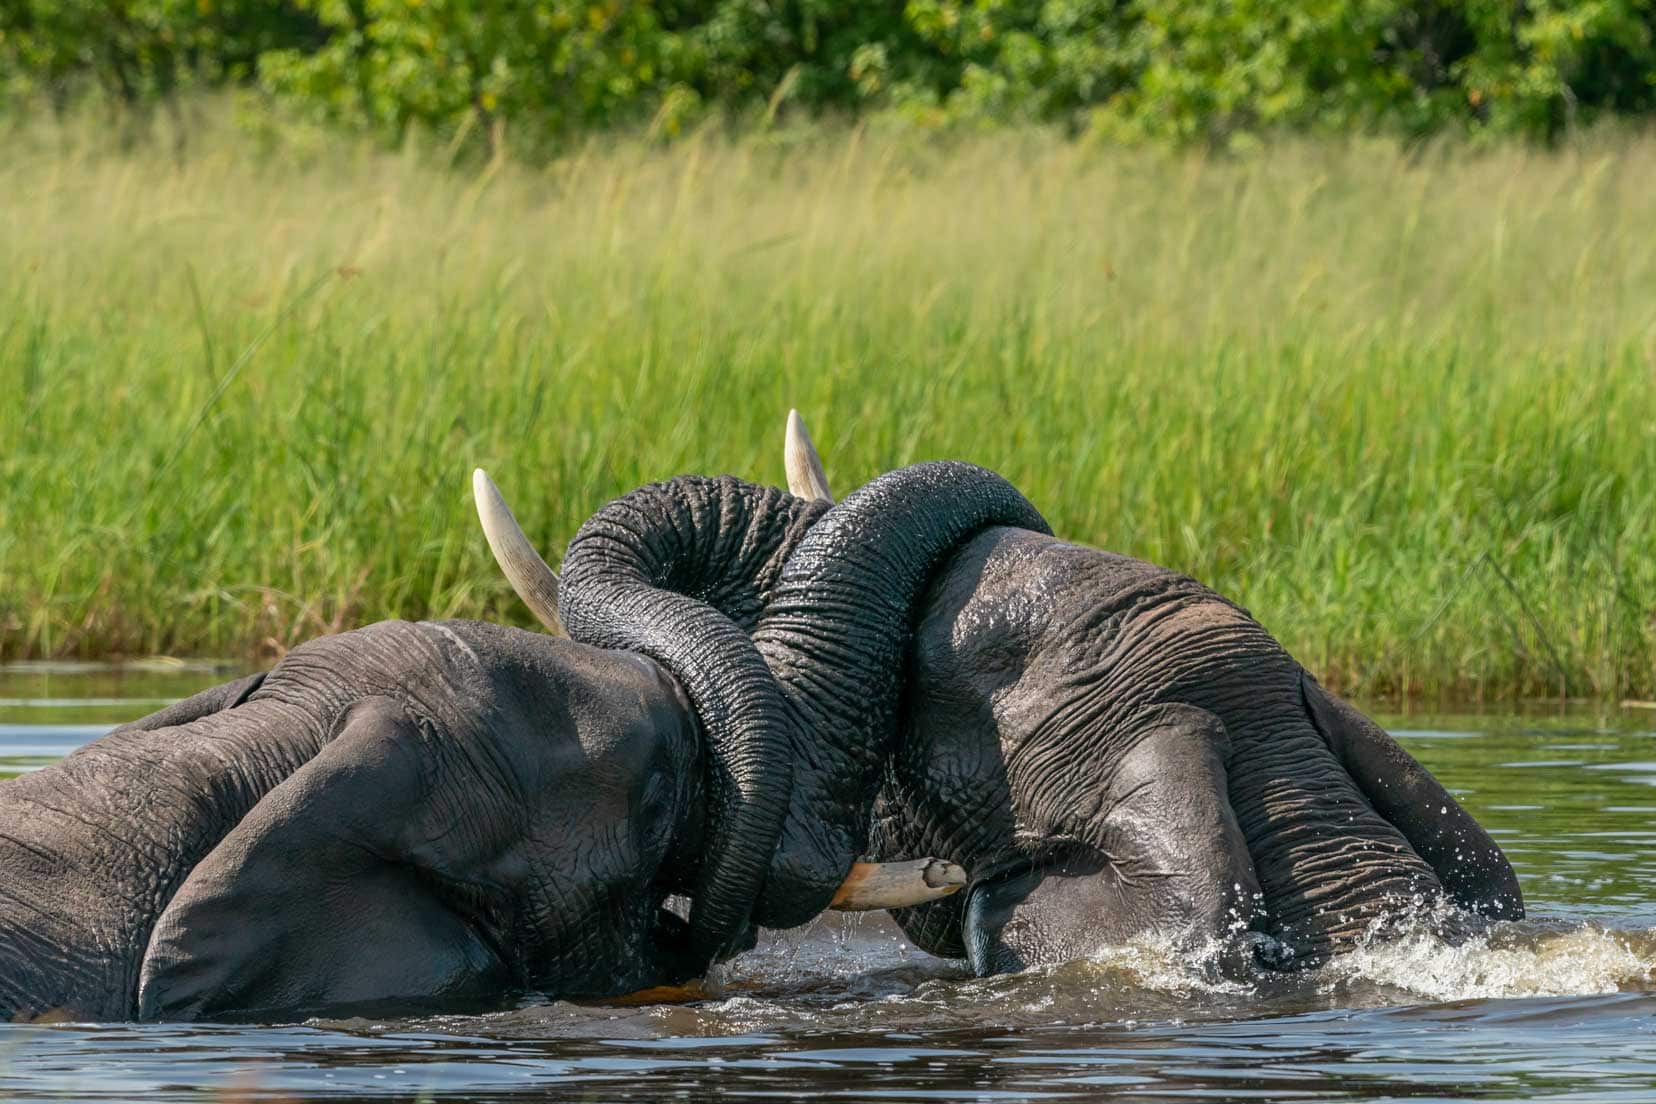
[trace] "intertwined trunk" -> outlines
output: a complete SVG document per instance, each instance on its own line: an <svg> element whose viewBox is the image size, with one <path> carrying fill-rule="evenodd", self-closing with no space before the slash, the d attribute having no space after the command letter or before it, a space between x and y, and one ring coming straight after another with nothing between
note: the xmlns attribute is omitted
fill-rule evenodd
<svg viewBox="0 0 1656 1104"><path fill-rule="evenodd" d="M791 550L826 507L732 478L685 477L643 487L605 506L581 527L566 552L559 611L573 639L598 646L639 651L664 665L681 682L703 727L708 751L711 815L706 848L694 891L686 966L695 968L728 951L744 932L786 813L793 767L788 712L781 690L747 634Z"/></svg>
<svg viewBox="0 0 1656 1104"><path fill-rule="evenodd" d="M825 907L853 860L865 848L874 796L897 736L897 715L908 648L921 602L933 576L951 552L981 529L1008 525L1050 533L1042 516L1005 479L973 464L940 461L919 464L878 477L834 506L792 553L753 637L759 651L782 684L795 721L796 755L791 807L756 917L765 926L786 927L802 923Z"/></svg>
<svg viewBox="0 0 1656 1104"><path fill-rule="evenodd" d="M1046 531L1040 515L1002 478L972 465L937 461L878 478L832 509L730 478L684 477L638 490L599 510L576 535L565 558L559 611L572 636L587 643L641 651L667 666L683 684L704 727L712 771L710 840L694 893L687 955L706 961L728 950L750 921L778 927L801 923L825 908L865 841L869 807L893 739L904 655L917 604L934 570L959 542L987 525L1017 525Z"/></svg>

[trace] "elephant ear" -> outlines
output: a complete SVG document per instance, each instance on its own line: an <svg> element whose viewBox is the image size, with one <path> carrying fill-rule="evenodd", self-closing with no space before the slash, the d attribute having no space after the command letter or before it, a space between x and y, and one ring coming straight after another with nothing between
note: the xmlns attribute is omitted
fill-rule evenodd
<svg viewBox="0 0 1656 1104"><path fill-rule="evenodd" d="M1524 916L1522 893L1516 874L1493 838L1418 761L1379 726L1301 671L1301 690L1310 720L1377 813L1401 832L1415 852L1431 866L1445 889L1461 907L1495 919L1516 920Z"/></svg>
<svg viewBox="0 0 1656 1104"><path fill-rule="evenodd" d="M353 708L338 736L307 764L271 791L192 872L157 920L141 969L137 1006L141 1020L245 1017L260 1012L338 1009L415 998L443 1006L494 994L520 983L457 884L447 882L440 871L455 869L450 841L411 838L433 791L430 768L422 768L422 730L399 704L388 699L367 699Z"/></svg>
<svg viewBox="0 0 1656 1104"><path fill-rule="evenodd" d="M146 716L119 726L105 735L142 731L155 731L184 725L210 715L241 706L261 687L266 676L263 671L255 674L207 689Z"/></svg>

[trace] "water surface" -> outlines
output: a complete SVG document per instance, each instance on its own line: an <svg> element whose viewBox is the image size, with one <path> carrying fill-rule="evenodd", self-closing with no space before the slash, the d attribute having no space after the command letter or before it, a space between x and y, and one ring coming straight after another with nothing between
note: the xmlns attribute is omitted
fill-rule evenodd
<svg viewBox="0 0 1656 1104"><path fill-rule="evenodd" d="M768 936L756 950L717 971L699 991L642 1003L534 1003L492 1015L268 1027L39 1025L0 1027L0 1099L145 1101L671 1099L711 1095L906 1100L1652 1100L1656 1084L1656 713L1635 711L1552 715L1392 716L1371 708L1498 838L1522 879L1531 917L1454 948L1424 934L1355 951L1314 972L1233 982L1206 976L1159 946L1102 947L1087 961L986 981L913 950L884 918L832 918L797 932ZM37 768L109 728L236 672L175 667L135 671L40 666L0 670L0 774Z"/></svg>

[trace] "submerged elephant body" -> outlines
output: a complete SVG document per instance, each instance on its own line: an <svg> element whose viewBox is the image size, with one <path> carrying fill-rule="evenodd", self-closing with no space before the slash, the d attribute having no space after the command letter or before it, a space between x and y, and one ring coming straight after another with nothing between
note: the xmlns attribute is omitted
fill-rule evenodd
<svg viewBox="0 0 1656 1104"><path fill-rule="evenodd" d="M1385 917L1443 898L1493 918L1523 915L1516 879L1496 845L1435 781L1379 728L1324 691L1245 611L1186 576L1139 561L1016 529L997 529L964 544L935 579L915 644L901 745L882 800L880 857L925 852L958 861L975 875L966 895L900 913L899 920L922 947L967 958L984 974L1083 954L1100 945L1157 930L1203 944L1254 929L1276 937L1265 958L1273 966L1315 960L1357 939Z"/></svg>
<svg viewBox="0 0 1656 1104"><path fill-rule="evenodd" d="M699 852L701 755L696 721L675 681L649 660L481 623L386 623L302 645L267 674L216 688L112 733L51 767L0 786L0 1015L9 1018L61 1011L88 1020L225 1017L402 1004L439 1008L529 990L603 996L693 975L672 958L674 917L657 909L662 897L687 885Z"/></svg>

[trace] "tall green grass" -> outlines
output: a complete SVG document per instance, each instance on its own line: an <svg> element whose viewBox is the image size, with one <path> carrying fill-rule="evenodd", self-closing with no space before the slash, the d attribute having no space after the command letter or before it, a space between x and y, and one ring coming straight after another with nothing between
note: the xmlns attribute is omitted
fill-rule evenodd
<svg viewBox="0 0 1656 1104"><path fill-rule="evenodd" d="M1062 535L1184 569L1244 603L1315 672L1364 692L1656 696L1656 139L1565 153L1303 145L1240 161L1136 154L1008 134L935 147L857 130L735 143L706 136L666 148L598 141L546 168L441 169L429 153L388 154L339 142L263 147L224 131L178 164L162 153L107 154L72 134L12 135L0 174L0 656L272 652L315 634L383 617L475 616L524 622L479 536L468 494L471 467L489 468L550 560L593 508L636 484L691 470L779 482L782 419L791 405L807 414L837 491L923 457L965 457L1001 471L1028 494Z"/></svg>

